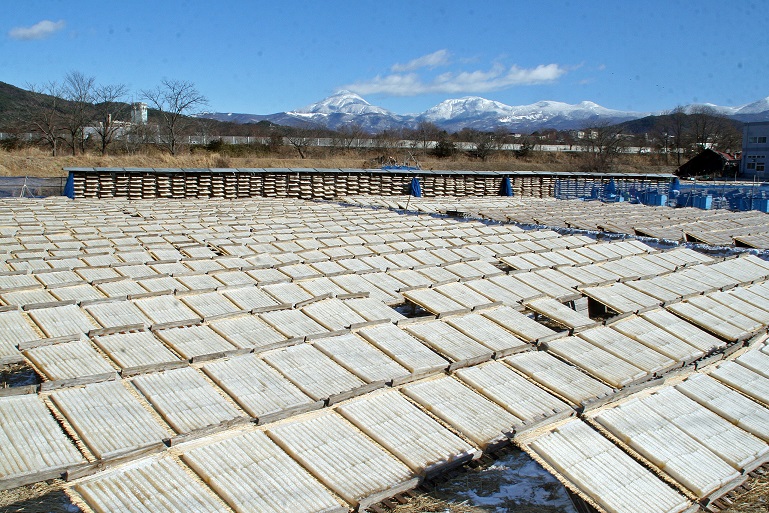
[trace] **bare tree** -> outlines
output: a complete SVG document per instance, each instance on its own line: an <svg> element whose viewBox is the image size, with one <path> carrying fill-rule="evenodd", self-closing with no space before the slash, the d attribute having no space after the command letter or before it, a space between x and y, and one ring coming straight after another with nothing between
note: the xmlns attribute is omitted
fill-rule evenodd
<svg viewBox="0 0 769 513"><path fill-rule="evenodd" d="M190 134L197 136L197 144L201 144L205 145L212 141L215 138L222 139L220 134L217 138L216 126L216 121L204 118L197 118L190 124Z"/></svg>
<svg viewBox="0 0 769 513"><path fill-rule="evenodd" d="M703 106L699 105L691 108L689 115L689 125L692 138L695 145L701 149L707 148L711 146L716 129L717 123L717 115L715 110L708 106Z"/></svg>
<svg viewBox="0 0 769 513"><path fill-rule="evenodd" d="M714 144L720 151L733 152L742 148L742 130L738 128L737 124L730 119L724 116L718 116L714 134Z"/></svg>
<svg viewBox="0 0 769 513"><path fill-rule="evenodd" d="M95 77L89 77L78 71L72 71L66 74L63 85L64 97L67 101L66 106L66 129L72 154L76 155L79 149L81 153L85 153L85 128L91 118L95 81Z"/></svg>
<svg viewBox="0 0 769 513"><path fill-rule="evenodd" d="M691 109L689 116L691 137L694 143L700 148L709 148L716 149L720 151L731 150L741 146L741 136L734 123L711 107L707 106L696 106Z"/></svg>
<svg viewBox="0 0 769 513"><path fill-rule="evenodd" d="M359 124L354 123L345 125L338 128L332 137L332 147L344 150L348 150L354 147L357 141L366 136L367 134Z"/></svg>
<svg viewBox="0 0 769 513"><path fill-rule="evenodd" d="M467 152L470 157L479 159L485 161L501 147L502 141L499 140L497 134L493 132L482 132L474 129L464 128L458 135L463 141L471 143L473 146Z"/></svg>
<svg viewBox="0 0 769 513"><path fill-rule="evenodd" d="M286 133L285 139L290 145L296 149L301 159L305 159L307 148L312 145L316 138L314 133L310 129L296 128Z"/></svg>
<svg viewBox="0 0 769 513"><path fill-rule="evenodd" d="M275 127L269 132L268 150L273 153L279 154L284 143L284 139L283 132Z"/></svg>
<svg viewBox="0 0 769 513"><path fill-rule="evenodd" d="M158 139L157 126L143 123L131 123L128 127L124 135L121 139L126 153L134 154L142 148L146 148L153 144L157 144Z"/></svg>
<svg viewBox="0 0 769 513"><path fill-rule="evenodd" d="M402 148L403 144L402 142L404 138L401 131L389 129L391 130L385 130L375 135L374 138L378 149L384 152L389 156L394 150L398 150Z"/></svg>
<svg viewBox="0 0 769 513"><path fill-rule="evenodd" d="M583 152L581 156L583 162L582 166L584 170L595 172L606 172L610 170L618 154L623 153L625 144L619 126L606 123L590 127L584 129L580 142Z"/></svg>
<svg viewBox="0 0 769 513"><path fill-rule="evenodd" d="M669 141L671 144L671 149L676 152L677 164L680 168L682 155L686 153L688 149L689 125L688 117L683 107L678 106L668 113L669 117L668 127Z"/></svg>
<svg viewBox="0 0 769 513"><path fill-rule="evenodd" d="M101 154L106 156L108 147L122 127L119 119L127 113L129 106L125 101L127 94L127 87L122 84L116 84L114 85L100 85L95 88L93 98L94 98L96 115L95 132L99 138Z"/></svg>
<svg viewBox="0 0 769 513"><path fill-rule="evenodd" d="M669 155L672 150L671 140L672 136L670 125L670 120L668 116L663 114L655 119L654 123L648 134L649 140L649 144L655 154L659 156L661 163L663 160L666 165L669 161Z"/></svg>
<svg viewBox="0 0 769 513"><path fill-rule="evenodd" d="M420 121L415 129L409 131L406 135L407 138L412 140L412 148L415 150L419 149L424 157L426 155L428 150L433 146L433 142L438 141L441 130L436 124L428 121Z"/></svg>
<svg viewBox="0 0 769 513"><path fill-rule="evenodd" d="M62 111L64 89L61 84L53 81L40 86L32 84L27 84L27 89L37 95L36 101L27 108L26 116L31 128L50 149L52 156L57 156L59 143L62 139L62 135L66 125Z"/></svg>
<svg viewBox="0 0 769 513"><path fill-rule="evenodd" d="M525 158L530 156L534 150L536 145L536 139L529 134L526 134L521 136L518 149L514 151L515 158ZM573 142L570 134L569 137L569 141L570 149Z"/></svg>
<svg viewBox="0 0 769 513"><path fill-rule="evenodd" d="M194 110L207 104L207 99L196 88L192 82L168 79L163 79L160 85L154 89L140 91L142 97L147 100L151 107L157 111L159 128L160 141L172 155L177 155L181 142L180 138L191 125L187 116Z"/></svg>

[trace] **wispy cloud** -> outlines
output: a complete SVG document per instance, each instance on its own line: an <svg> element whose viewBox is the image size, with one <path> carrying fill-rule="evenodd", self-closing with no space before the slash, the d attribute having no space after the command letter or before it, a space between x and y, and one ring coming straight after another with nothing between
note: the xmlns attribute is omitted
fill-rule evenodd
<svg viewBox="0 0 769 513"><path fill-rule="evenodd" d="M405 64L394 64L390 69L395 73L401 73L409 71L413 71L422 68L432 69L449 64L450 53L446 49L442 49L435 52L414 59Z"/></svg>
<svg viewBox="0 0 769 513"><path fill-rule="evenodd" d="M55 22L48 20L43 20L29 27L16 27L11 29L8 34L10 38L20 40L36 40L45 39L65 27L65 20L60 20Z"/></svg>
<svg viewBox="0 0 769 513"><path fill-rule="evenodd" d="M481 70L460 72L446 72L426 80L415 73L395 73L344 86L344 88L354 91L359 94L384 94L396 96L412 96L435 93L478 93L501 90L514 86L541 84L555 81L567 72L565 68L557 64L540 65L533 68L521 68L515 65L508 68L500 64L496 64L486 71ZM400 67L404 67L430 56L425 56Z"/></svg>

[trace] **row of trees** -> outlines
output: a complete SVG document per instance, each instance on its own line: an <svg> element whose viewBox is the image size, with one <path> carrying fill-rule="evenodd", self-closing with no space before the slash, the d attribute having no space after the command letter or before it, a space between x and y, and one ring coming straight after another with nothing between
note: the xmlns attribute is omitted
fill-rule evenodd
<svg viewBox="0 0 769 513"><path fill-rule="evenodd" d="M502 149L504 145L517 142L510 133L501 128L493 132L489 132L467 129L451 134L430 122L421 122L414 128L406 128L394 130L385 130L376 134L367 133L360 125L352 124L343 126L335 130L331 130L324 127L307 125L303 127L263 126L251 133L255 136L277 138L284 140L296 151L301 158L305 158L309 149L320 138L330 139L330 151L347 152L357 148L358 141L362 139L373 140L376 149L386 153L391 153L406 149L415 155L429 155L440 158L452 157L460 153L457 143L471 143L472 149L467 150L467 156L485 161L495 152ZM405 140L412 142L408 148L402 148L400 143Z"/></svg>
<svg viewBox="0 0 769 513"><path fill-rule="evenodd" d="M626 153L629 145L651 152L662 164L679 166L700 151L707 148L725 152L732 152L741 150L741 132L733 121L706 106L692 108L687 111L681 107L654 118L649 130L640 134L624 133L628 125L612 125L606 124L588 127L581 131L575 142L580 146L580 167L586 171L607 171L611 169L619 154Z"/></svg>
<svg viewBox="0 0 769 513"><path fill-rule="evenodd" d="M675 156L675 164L679 166L695 153L703 149L708 148L724 152L732 152L741 150L742 142L742 136L741 131L733 121L726 117L718 114L713 108L706 106L697 106L688 110L679 106L657 118L654 125L648 133L651 145L668 161L671 154Z"/></svg>
<svg viewBox="0 0 769 513"><path fill-rule="evenodd" d="M60 145L68 144L73 155L85 151L86 136L85 128L89 123L96 127L102 153L106 153L117 129L117 118L126 111L127 105L123 100L127 93L127 88L123 85L97 85L93 77L88 77L79 72L69 72L62 83L52 81L40 86L28 85L29 90L37 95L32 102L25 103L25 111L19 122L20 127L31 127L49 147L54 156L58 154ZM93 123L94 119L100 122Z"/></svg>
<svg viewBox="0 0 769 513"><path fill-rule="evenodd" d="M147 137L147 128L129 125L131 105L128 100L129 92L125 84L99 84L95 78L76 71L68 72L61 82L53 81L40 85L31 84L27 86L30 92L35 93L30 101L25 103L14 124L19 131L27 130L37 134L55 156L60 153L62 146L67 147L73 156L85 152L87 145L95 135L97 149L105 156L119 133L127 134L133 130L142 137ZM156 88L139 91L139 101L147 102L152 112L154 136L173 156L179 151L180 137L187 132L192 121L187 115L207 103L206 98L189 82L164 78Z"/></svg>

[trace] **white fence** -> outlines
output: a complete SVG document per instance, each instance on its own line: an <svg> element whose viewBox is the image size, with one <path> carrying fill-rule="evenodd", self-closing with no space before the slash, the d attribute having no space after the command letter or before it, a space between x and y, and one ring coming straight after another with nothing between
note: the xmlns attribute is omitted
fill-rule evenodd
<svg viewBox="0 0 769 513"><path fill-rule="evenodd" d="M311 147L327 147L362 148L389 150L411 150L416 151L435 148L437 141L406 140L389 141L373 138L366 138L346 139L326 137L282 137L282 143L285 147L294 144ZM270 144L270 137L204 135L190 135L184 137L181 142L190 145L206 145L219 139L228 144ZM586 151L584 147L578 144L536 144L531 148L535 151L552 152L579 152ZM32 133L14 134L0 132L0 140L16 138L30 142L39 139L38 135ZM623 148L623 152L628 154L651 153L652 149L648 147L627 146ZM504 151L516 151L521 150L523 145L519 143L501 144L493 149ZM455 146L458 150L465 151L475 149L477 144L470 142L455 142ZM140 142L139 140L133 141L131 135L125 135L130 142ZM155 142L160 142L158 138Z"/></svg>

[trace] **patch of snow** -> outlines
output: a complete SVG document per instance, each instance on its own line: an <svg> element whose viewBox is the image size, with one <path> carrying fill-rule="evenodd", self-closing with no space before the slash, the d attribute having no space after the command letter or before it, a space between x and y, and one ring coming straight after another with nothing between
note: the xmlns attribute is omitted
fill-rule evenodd
<svg viewBox="0 0 769 513"><path fill-rule="evenodd" d="M390 115L391 113L385 109L370 104L360 96L349 91L342 90L318 102L288 113L293 115L304 114L325 114L340 113L357 115L364 114L375 114Z"/></svg>
<svg viewBox="0 0 769 513"><path fill-rule="evenodd" d="M641 113L608 109L590 101L585 101L575 104L546 100L527 105L512 106L478 97L463 97L465 98L447 100L426 111L422 116L426 120L438 123L449 121L495 119L497 123L506 124L512 124L522 122L538 122L543 123L556 118L563 120L583 120L589 118L599 117L615 119L627 119L643 117L649 113Z"/></svg>
<svg viewBox="0 0 769 513"><path fill-rule="evenodd" d="M465 501L470 504L501 513L515 510L510 508L526 506L547 508L551 511L561 513L577 513L564 486L541 466L522 451L515 451L496 462L491 466L475 474L468 480L466 475L461 478L470 485L467 490L456 492L456 498L448 500L455 502Z"/></svg>
<svg viewBox="0 0 769 513"><path fill-rule="evenodd" d="M77 513L81 511L81 509L77 506L71 503L67 504L64 504L64 508L67 512L72 513Z"/></svg>
<svg viewBox="0 0 769 513"><path fill-rule="evenodd" d="M295 117L313 119L317 117L325 117L325 114L317 113L312 113L295 111L287 113Z"/></svg>

